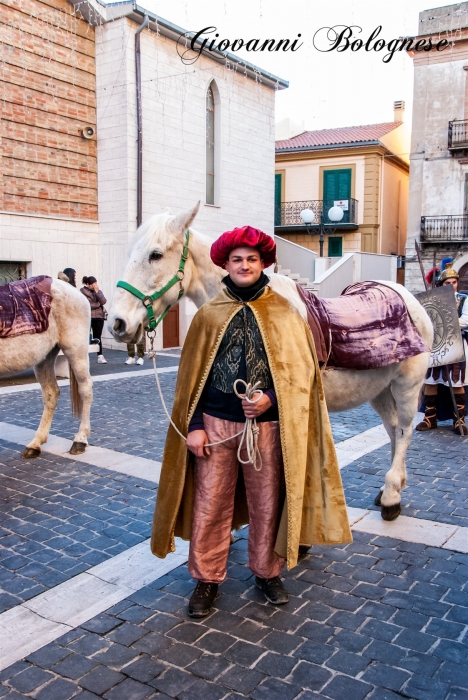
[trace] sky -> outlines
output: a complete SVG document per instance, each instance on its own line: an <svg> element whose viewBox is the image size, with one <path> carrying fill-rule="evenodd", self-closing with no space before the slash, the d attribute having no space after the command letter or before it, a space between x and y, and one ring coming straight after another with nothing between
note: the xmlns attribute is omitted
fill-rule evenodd
<svg viewBox="0 0 468 700"><path fill-rule="evenodd" d="M303 44L296 52L250 53L240 50L237 55L282 78L289 81L289 88L277 92L275 122L288 117L303 125L305 129L318 129L393 121L393 101L404 100L406 104L405 121L411 119L413 72L412 60L404 52L396 53L390 63L383 63L382 58L387 52L344 51L322 52L315 47L327 48L326 33L322 28L354 25L354 36L366 40L380 24L382 29L378 37L386 41L418 34L418 13L442 3L429 4L427 0L296 0L184 0L139 0L140 5L187 30L198 31L209 26L215 26L220 40L251 39L296 39L300 32Z"/></svg>

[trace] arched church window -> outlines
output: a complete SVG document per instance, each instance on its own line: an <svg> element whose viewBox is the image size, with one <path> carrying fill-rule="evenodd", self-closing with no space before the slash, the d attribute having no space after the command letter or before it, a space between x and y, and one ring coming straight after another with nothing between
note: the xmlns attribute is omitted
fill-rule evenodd
<svg viewBox="0 0 468 700"><path fill-rule="evenodd" d="M219 91L215 81L212 80L207 90L206 97L206 200L206 204L219 206L220 202L220 98Z"/></svg>

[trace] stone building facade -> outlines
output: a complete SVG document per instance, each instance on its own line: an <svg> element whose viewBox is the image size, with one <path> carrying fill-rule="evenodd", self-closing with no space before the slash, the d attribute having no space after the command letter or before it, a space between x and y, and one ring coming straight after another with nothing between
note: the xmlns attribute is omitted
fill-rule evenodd
<svg viewBox="0 0 468 700"><path fill-rule="evenodd" d="M423 263L426 270L432 268L434 256L438 265L443 257L454 256L454 266L463 275L462 286L468 292L468 2L431 9L420 13L418 39L427 41L431 38L434 46L443 38L449 43L445 50L438 51L434 48L429 51L409 52L414 64L414 89L407 247L406 284L411 291L421 291L424 287L419 265L415 255L415 242L421 243Z"/></svg>

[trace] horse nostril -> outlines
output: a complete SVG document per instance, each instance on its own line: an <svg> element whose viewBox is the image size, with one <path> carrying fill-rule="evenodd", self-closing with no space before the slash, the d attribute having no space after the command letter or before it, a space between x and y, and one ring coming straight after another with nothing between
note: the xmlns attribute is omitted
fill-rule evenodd
<svg viewBox="0 0 468 700"><path fill-rule="evenodd" d="M114 322L113 328L114 332L120 335L124 335L126 328L126 324L124 320L117 318L116 318Z"/></svg>

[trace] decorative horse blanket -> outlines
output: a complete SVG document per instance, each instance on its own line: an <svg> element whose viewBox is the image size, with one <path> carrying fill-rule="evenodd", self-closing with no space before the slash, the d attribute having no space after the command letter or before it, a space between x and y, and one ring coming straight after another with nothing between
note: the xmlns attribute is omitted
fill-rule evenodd
<svg viewBox="0 0 468 700"><path fill-rule="evenodd" d="M0 338L17 336L25 334L33 334L45 332L48 328L52 297L50 292L51 288L52 278L43 275L24 280L20 280L0 286Z"/></svg>
<svg viewBox="0 0 468 700"><path fill-rule="evenodd" d="M320 298L299 286L298 291L307 308L308 323L311 329L315 342L319 362L326 364L330 368L359 370L380 368L430 350L414 325L408 313L405 302L395 290L377 282L362 282L350 286L337 298Z"/></svg>

